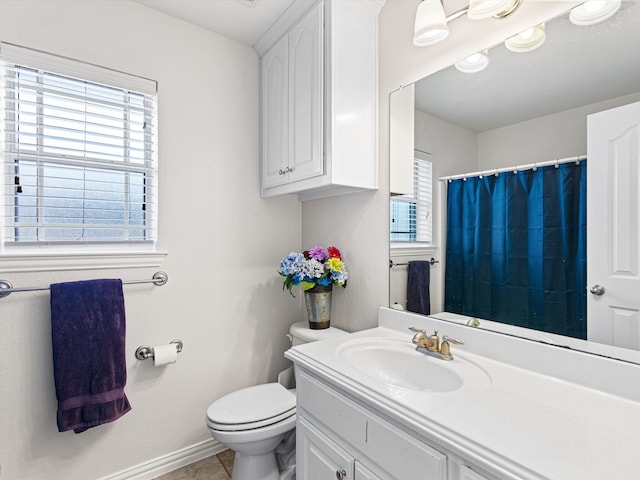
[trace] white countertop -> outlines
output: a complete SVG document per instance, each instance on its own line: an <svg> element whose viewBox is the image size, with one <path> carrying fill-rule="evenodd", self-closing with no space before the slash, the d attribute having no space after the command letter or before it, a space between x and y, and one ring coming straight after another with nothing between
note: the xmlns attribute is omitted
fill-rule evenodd
<svg viewBox="0 0 640 480"><path fill-rule="evenodd" d="M504 478L575 480L604 479L640 480L640 467L636 459L640 446L640 403L634 399L603 392L583 385L474 353L470 344L451 347L454 358L450 368L459 368L467 361L487 373L489 381L447 392L421 392L390 386L363 373L346 362L339 355L341 345L359 338L381 338L410 343L412 335L401 325L396 328L380 327L321 342L294 347L285 354L298 365L340 388L353 397L471 461L491 465L493 473ZM553 360L554 352L542 347L543 364ZM479 341L487 332L473 333L474 341ZM434 326L430 319L426 319L421 328ZM428 362L445 362L439 358L425 357ZM602 368L610 375L611 365L605 363ZM446 326L451 331L450 335L458 337L460 332ZM593 369L593 358L586 363ZM505 337L502 343L513 341ZM593 375L603 374L594 370Z"/></svg>

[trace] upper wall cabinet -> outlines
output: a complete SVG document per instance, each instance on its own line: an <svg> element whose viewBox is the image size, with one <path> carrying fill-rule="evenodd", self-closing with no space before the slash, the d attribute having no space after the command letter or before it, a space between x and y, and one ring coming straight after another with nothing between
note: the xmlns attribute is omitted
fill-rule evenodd
<svg viewBox="0 0 640 480"><path fill-rule="evenodd" d="M384 0L329 0L319 1L297 0L254 47L261 57L262 197L298 192L301 200L318 198L377 188L378 177L377 158L377 19Z"/></svg>

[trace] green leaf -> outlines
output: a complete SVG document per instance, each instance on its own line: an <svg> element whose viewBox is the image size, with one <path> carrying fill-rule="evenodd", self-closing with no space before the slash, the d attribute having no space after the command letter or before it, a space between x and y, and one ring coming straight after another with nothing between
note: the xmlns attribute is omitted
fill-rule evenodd
<svg viewBox="0 0 640 480"><path fill-rule="evenodd" d="M303 291L306 291L311 289L317 285L313 282L302 281L301 284Z"/></svg>

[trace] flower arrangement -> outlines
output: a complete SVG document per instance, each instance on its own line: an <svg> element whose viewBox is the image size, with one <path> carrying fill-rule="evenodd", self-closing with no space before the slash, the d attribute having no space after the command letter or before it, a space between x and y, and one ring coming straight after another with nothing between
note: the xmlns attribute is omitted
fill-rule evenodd
<svg viewBox="0 0 640 480"><path fill-rule="evenodd" d="M281 260L279 274L285 278L283 286L283 291L286 287L291 294L294 286L301 285L304 292L318 285L325 286L333 285L346 287L348 275L347 269L340 252L336 247L330 247L325 251L322 247L317 246L302 253L293 252Z"/></svg>

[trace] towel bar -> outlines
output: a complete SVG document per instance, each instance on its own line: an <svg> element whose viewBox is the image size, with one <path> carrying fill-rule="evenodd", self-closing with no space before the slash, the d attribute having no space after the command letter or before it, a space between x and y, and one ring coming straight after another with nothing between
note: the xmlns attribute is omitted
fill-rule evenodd
<svg viewBox="0 0 640 480"><path fill-rule="evenodd" d="M392 262L394 261L390 259L389 262L389 268L391 268L395 266L404 266L408 265L408 262L402 263L398 263ZM432 257L429 261L429 264L432 266L437 263L439 263L439 261Z"/></svg>
<svg viewBox="0 0 640 480"><path fill-rule="evenodd" d="M24 287L14 288L10 282L5 280L0 280L0 298L6 297L13 292L38 291L43 290L49 290L50 286L34 287ZM157 271L151 279L124 281L123 284L131 284L152 283L158 286L162 286L168 282L168 275L162 271Z"/></svg>
<svg viewBox="0 0 640 480"><path fill-rule="evenodd" d="M140 360L144 360L148 358L154 358L154 350L152 346L144 345L137 348L135 354L136 358ZM183 343L180 339L175 339L170 342L170 344L175 344L177 352L180 353L183 348Z"/></svg>

